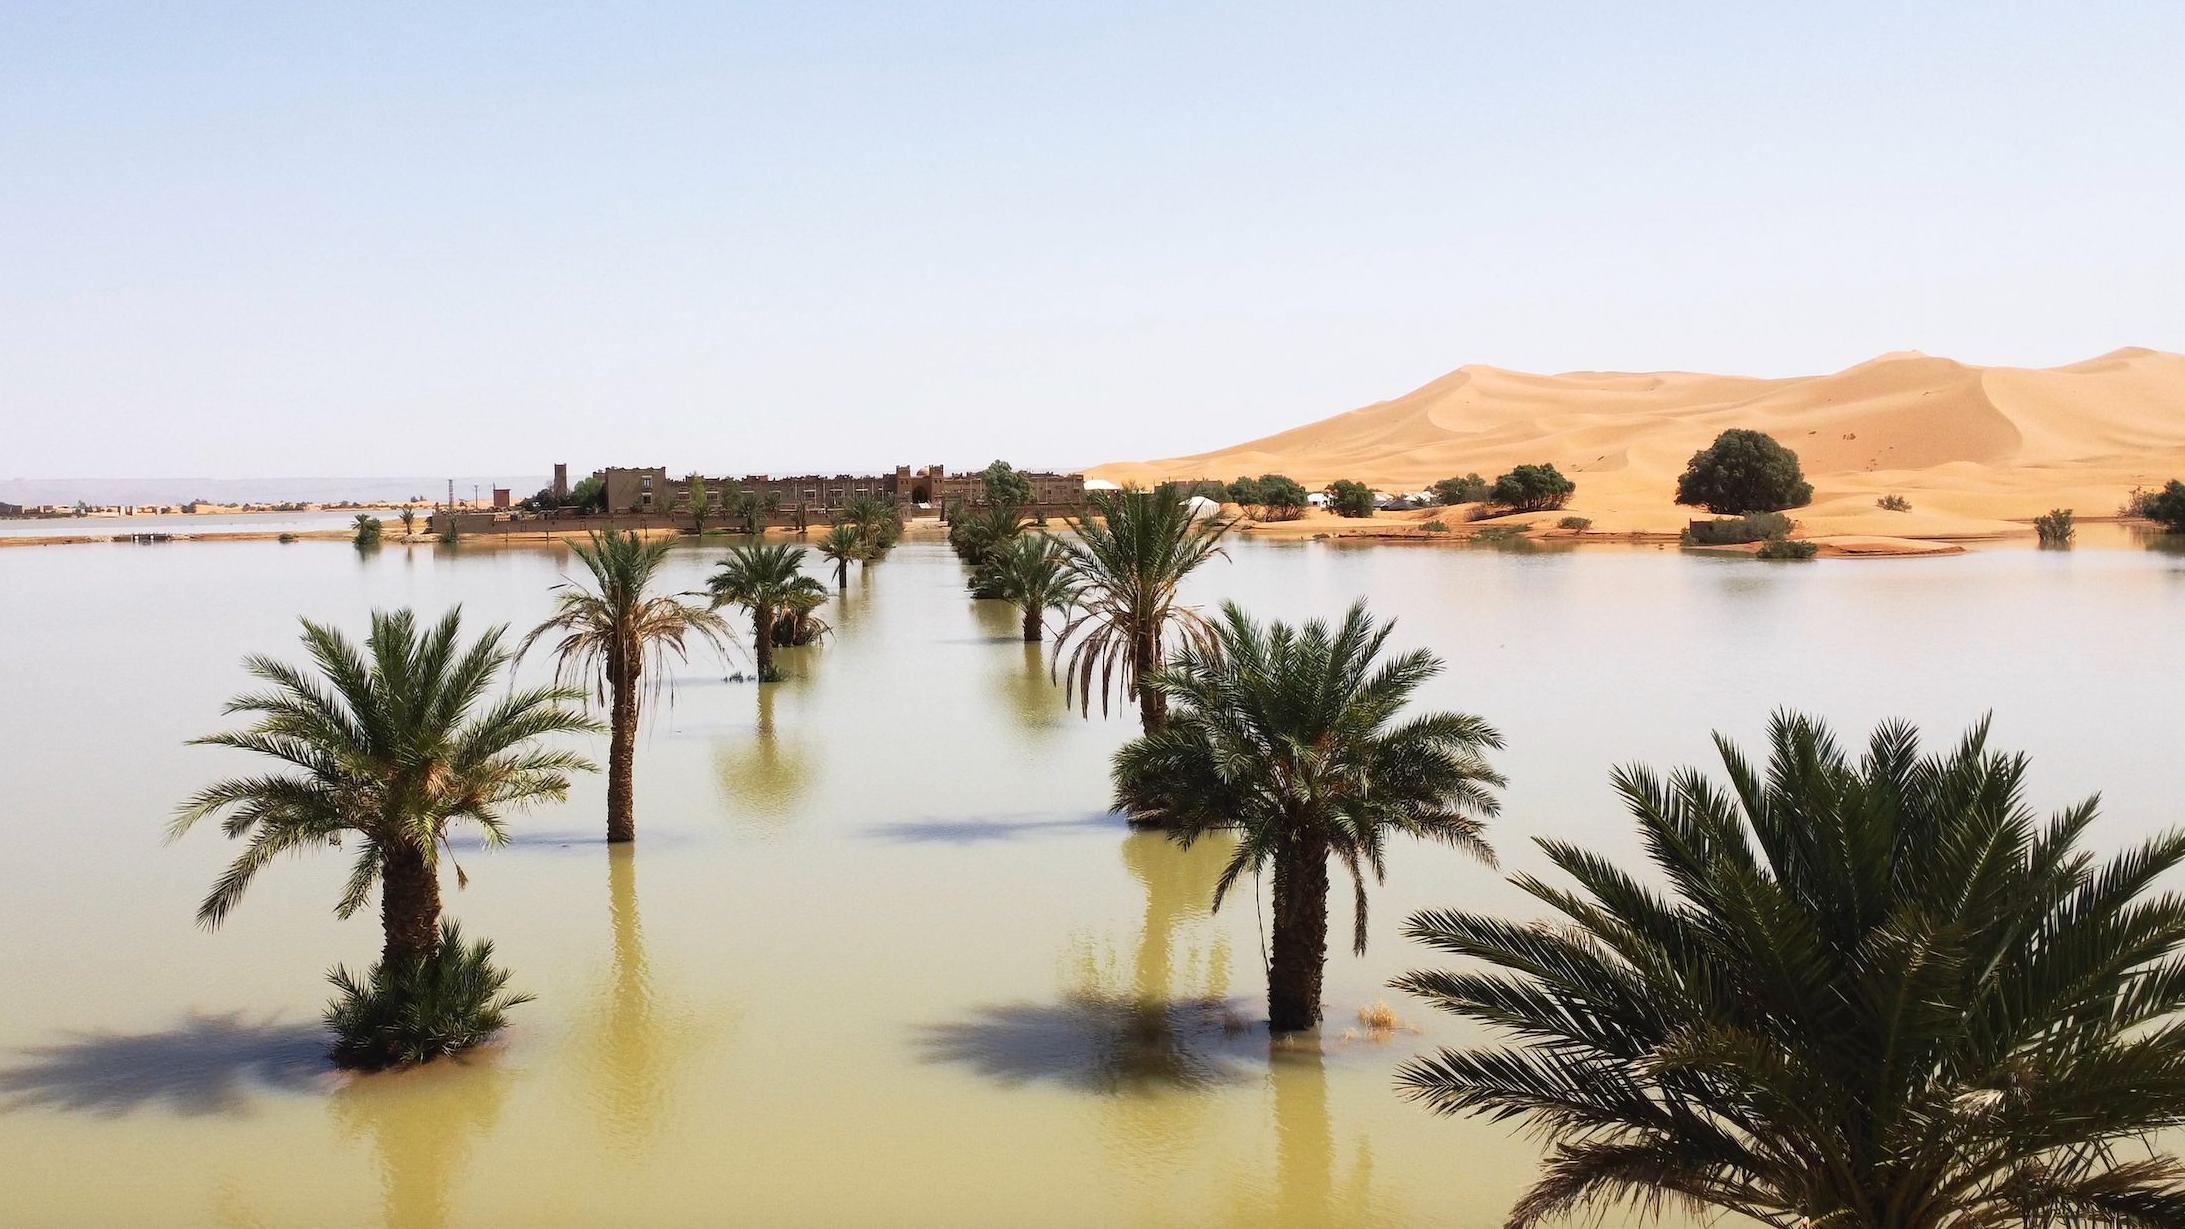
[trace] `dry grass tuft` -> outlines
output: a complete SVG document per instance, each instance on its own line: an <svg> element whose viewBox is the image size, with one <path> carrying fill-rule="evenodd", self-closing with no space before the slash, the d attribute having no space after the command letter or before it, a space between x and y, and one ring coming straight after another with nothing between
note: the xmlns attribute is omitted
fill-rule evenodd
<svg viewBox="0 0 2185 1229"><path fill-rule="evenodd" d="M1360 1022L1372 1033L1383 1034L1411 1030L1409 1026L1384 999L1360 1008L1357 1014Z"/></svg>

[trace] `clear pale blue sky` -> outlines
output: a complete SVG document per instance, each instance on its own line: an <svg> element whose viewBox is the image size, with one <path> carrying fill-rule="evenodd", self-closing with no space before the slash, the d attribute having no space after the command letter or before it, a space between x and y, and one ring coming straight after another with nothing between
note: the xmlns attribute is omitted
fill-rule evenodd
<svg viewBox="0 0 2185 1229"><path fill-rule="evenodd" d="M1917 348L1977 362L2057 364L2130 343L2185 350L2185 4L1667 5L1663 4L502 6L10 4L0 11L0 476L540 473L552 459L730 471L942 462L1092 463L1218 447L1404 391L1466 361L1538 370L1675 367L1774 375L1835 369L1890 349Z"/></svg>

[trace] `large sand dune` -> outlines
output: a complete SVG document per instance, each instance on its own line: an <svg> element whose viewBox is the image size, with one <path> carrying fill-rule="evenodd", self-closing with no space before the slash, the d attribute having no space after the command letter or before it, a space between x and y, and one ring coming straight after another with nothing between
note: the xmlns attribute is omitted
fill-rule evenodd
<svg viewBox="0 0 2185 1229"><path fill-rule="evenodd" d="M1438 479L1476 471L1490 478L1519 463L1551 461L1579 484L1570 511L1592 517L1599 530L1673 531L1695 513L1672 504L1675 480L1692 454L1725 428L1763 429L1797 452L1817 492L1813 505L1796 514L1808 535L1968 536L2025 530L2018 522L2060 505L2088 516L2111 516L2130 488L2185 475L2185 355L2133 348L2053 369L1982 368L1911 352L1889 354L1831 375L1768 379L1673 372L1537 375L1469 365L1406 395L1224 450L1161 461L1101 465L1092 475L1125 483L1283 472L1315 488L1344 477L1386 490L1419 491ZM1873 501L1900 492L1914 504L1910 513L1881 512Z"/></svg>

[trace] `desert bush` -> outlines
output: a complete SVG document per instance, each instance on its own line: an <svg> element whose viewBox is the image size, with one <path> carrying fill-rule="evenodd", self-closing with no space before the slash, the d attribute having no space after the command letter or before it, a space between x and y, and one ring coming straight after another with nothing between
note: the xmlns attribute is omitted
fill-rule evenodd
<svg viewBox="0 0 2185 1229"><path fill-rule="evenodd" d="M1811 542L1782 539L1771 539L1763 544L1755 557L1766 560L1804 560L1813 558L1817 554L1818 546Z"/></svg>
<svg viewBox="0 0 2185 1229"><path fill-rule="evenodd" d="M2185 483L2172 478L2159 492L2135 488L2119 514L2159 522L2171 533L2185 533Z"/></svg>
<svg viewBox="0 0 2185 1229"><path fill-rule="evenodd" d="M1721 433L1709 447L1694 454L1678 483L1675 501L1681 505L1702 507L1719 515L1774 511L1801 506L1811 501L1812 487L1804 481L1796 454L1762 432L1734 428Z"/></svg>
<svg viewBox="0 0 2185 1229"><path fill-rule="evenodd" d="M286 532L278 534L278 542L285 544L289 544L298 541L297 537L294 533Z"/></svg>
<svg viewBox="0 0 2185 1229"><path fill-rule="evenodd" d="M1790 519L1777 512L1764 512L1746 516L1691 522L1684 532L1685 542L1697 545L1727 545L1786 539L1792 527Z"/></svg>
<svg viewBox="0 0 2185 1229"><path fill-rule="evenodd" d="M2040 544L2044 547L2065 547L2070 545L2075 537L2073 510L2060 508L2036 518L2034 523Z"/></svg>
<svg viewBox="0 0 2185 1229"><path fill-rule="evenodd" d="M1450 527L1442 520L1438 518L1425 522L1421 527L1423 532L1434 534L1445 534L1450 532Z"/></svg>
<svg viewBox="0 0 2185 1229"><path fill-rule="evenodd" d="M1488 499L1491 487L1487 480L1475 472L1460 477L1444 479L1434 483L1431 489L1437 500L1444 505L1452 505L1483 502Z"/></svg>
<svg viewBox="0 0 2185 1229"><path fill-rule="evenodd" d="M1881 509L1896 512L1908 512L1913 507L1908 499L1900 494L1893 493L1881 497L1876 500L1876 506Z"/></svg>
<svg viewBox="0 0 2185 1229"><path fill-rule="evenodd" d="M465 945L455 920L442 922L439 946L430 956L389 967L385 961L374 965L362 981L339 966L328 975L338 993L324 1013L325 1023L335 1036L332 1055L340 1065L368 1070L432 1061L476 1046L507 1026L506 1011L531 999L530 995L506 993L510 974L492 963L492 944L488 939Z"/></svg>
<svg viewBox="0 0 2185 1229"><path fill-rule="evenodd" d="M1590 519L1582 516L1567 516L1560 519L1557 523L1558 528L1575 531L1583 531L1589 529L1592 523Z"/></svg>
<svg viewBox="0 0 2185 1229"><path fill-rule="evenodd" d="M1560 509L1575 490L1575 483L1560 473L1552 463L1521 465L1497 478L1489 492L1492 501L1519 513Z"/></svg>
<svg viewBox="0 0 2185 1229"><path fill-rule="evenodd" d="M1308 493L1302 485L1289 477L1277 474L1265 474L1258 478L1240 477L1227 486L1227 498L1245 509L1252 519L1262 521L1284 521L1302 518L1308 503Z"/></svg>
<svg viewBox="0 0 2185 1229"><path fill-rule="evenodd" d="M1360 518L1373 516L1375 509L1374 493L1362 483L1348 480L1336 480L1326 489L1330 509L1340 516L1351 518Z"/></svg>
<svg viewBox="0 0 2185 1229"><path fill-rule="evenodd" d="M1521 526L1511 525L1498 525L1481 529L1472 536L1472 541L1485 544L1504 544L1520 541L1523 537L1524 531Z"/></svg>
<svg viewBox="0 0 2185 1229"><path fill-rule="evenodd" d="M379 545L383 529L381 520L368 514L359 513L354 520L354 544L360 548Z"/></svg>

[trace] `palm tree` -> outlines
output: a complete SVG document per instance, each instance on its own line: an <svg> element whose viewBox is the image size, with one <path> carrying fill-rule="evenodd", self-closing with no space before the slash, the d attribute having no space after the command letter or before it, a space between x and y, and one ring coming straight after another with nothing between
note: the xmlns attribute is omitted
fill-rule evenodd
<svg viewBox="0 0 2185 1229"><path fill-rule="evenodd" d="M1182 580L1216 554L1227 557L1218 542L1230 525L1217 519L1195 520L1188 506L1171 492L1123 491L1093 495L1088 502L1093 515L1068 520L1074 539L1058 539L1082 591L1077 612L1059 633L1059 642L1077 641L1062 666L1067 695L1074 691L1087 715L1097 679L1104 715L1114 692L1137 699L1145 732L1157 730L1165 718L1165 701L1161 691L1141 683L1162 662L1169 632L1208 649L1213 643L1211 626L1194 610L1176 602Z"/></svg>
<svg viewBox="0 0 2185 1229"><path fill-rule="evenodd" d="M598 724L570 706L582 693L559 687L519 689L487 701L511 655L500 647L506 627L494 627L469 646L461 645L458 609L421 634L411 611L374 612L363 651L334 629L305 620L303 637L315 669L301 668L258 655L245 660L248 672L269 688L230 699L225 712L254 714L250 727L192 741L253 752L284 762L291 771L223 780L196 794L178 811L169 839L218 814L228 837L249 841L197 910L198 922L213 929L224 921L263 867L283 854L348 844L357 854L336 914L345 919L363 907L378 884L384 940L382 968L414 968L437 952L441 938L439 864L453 826L475 823L490 846L505 842L504 815L541 801L565 798L571 772L596 770L574 752L544 749L537 740L552 734L598 731Z"/></svg>
<svg viewBox="0 0 2185 1229"><path fill-rule="evenodd" d="M708 582L714 608L732 604L746 608L752 615L759 681L774 682L780 677L773 666L774 628L780 611L794 608L814 593L824 600L824 587L801 571L805 548L784 543L760 543L733 547Z"/></svg>
<svg viewBox="0 0 2185 1229"><path fill-rule="evenodd" d="M845 522L835 524L826 537L821 540L817 548L819 554L828 560L834 567L838 588L846 589L848 565L867 557L868 547L865 539L855 526Z"/></svg>
<svg viewBox="0 0 2185 1229"><path fill-rule="evenodd" d="M896 501L869 495L860 495L847 500L841 510L841 519L856 528L867 546L866 561L883 556L899 541L902 531L902 509Z"/></svg>
<svg viewBox="0 0 2185 1229"><path fill-rule="evenodd" d="M1576 889L1520 875L1512 882L1563 917L1532 925L1453 910L1417 914L1410 935L1491 969L1410 973L1397 984L1459 1015L1516 1033L1517 1046L1441 1052L1402 1069L1401 1087L1438 1112L1527 1118L1556 1143L1545 1172L1509 1216L1511 1227L1617 1205L1733 1210L1770 1225L1894 1229L1985 1229L2003 1226L2174 1226L2185 1222L2185 1166L2142 1145L2185 1117L2185 901L2151 886L2185 859L2185 834L2173 831L2101 863L2076 844L2097 814L2093 798L2040 823L2023 802L2026 758L1988 751L1985 721L1950 752L1925 756L1912 726L1883 724L1853 762L1821 721L1781 712L1770 723L1765 771L1717 736L1727 787L1690 768L1666 778L1632 765L1612 777L1657 873L1646 883L1621 861L1550 839L1540 848Z"/></svg>
<svg viewBox="0 0 2185 1229"><path fill-rule="evenodd" d="M360 549L380 545L382 532L382 523L378 518L366 513L358 513L353 520L353 544Z"/></svg>
<svg viewBox="0 0 2185 1229"><path fill-rule="evenodd" d="M1025 531L1029 523L1020 507L1012 504L982 504L973 510L959 510L951 522L949 541L961 560L975 568L983 568L993 555L1013 542Z"/></svg>
<svg viewBox="0 0 2185 1229"><path fill-rule="evenodd" d="M1393 624L1376 624L1361 601L1351 607L1338 629L1316 619L1301 626L1257 623L1234 604L1225 605L1208 644L1188 639L1168 665L1147 675L1142 685L1180 705L1173 718L1121 748L1114 762L1116 805L1135 820L1161 823L1186 847L1212 830L1235 830L1239 842L1214 890L1215 909L1242 874L1273 868L1271 957L1268 969L1271 1029L1279 1032L1310 1028L1320 1022L1331 856L1342 863L1354 884L1354 950L1362 956L1367 942L1366 874L1384 878L1383 844L1391 832L1442 841L1491 861L1482 821L1498 809L1492 789L1503 783L1481 754L1502 744L1496 732L1478 717L1438 711L1398 721L1399 712L1419 686L1440 672L1441 661L1423 649L1380 660Z"/></svg>
<svg viewBox="0 0 2185 1229"><path fill-rule="evenodd" d="M417 514L413 507L405 505L400 511L399 518L406 539L414 535L415 525Z"/></svg>
<svg viewBox="0 0 2185 1229"><path fill-rule="evenodd" d="M689 509L693 518L694 530L697 534L702 535L712 507L711 495L702 475L693 471L687 478Z"/></svg>
<svg viewBox="0 0 2185 1229"><path fill-rule="evenodd" d="M696 637L721 651L733 632L712 609L684 600L697 594L647 594L672 549L666 539L645 543L634 532L610 530L590 535L589 544L572 544L572 551L590 573L590 587L566 579L555 588L555 612L531 631L522 644L522 653L549 633L561 636L555 646L557 683L573 676L590 678L592 695L610 705L607 840L619 843L634 840L634 754L648 668L656 691L665 681L669 656L687 662L690 639Z"/></svg>
<svg viewBox="0 0 2185 1229"><path fill-rule="evenodd" d="M1045 614L1049 609L1067 611L1076 599L1077 583L1069 567L1066 555L1051 537L1043 533L1021 536L992 555L985 570L985 587L994 596L1011 602L1021 610L1023 640L1034 643L1043 639Z"/></svg>

